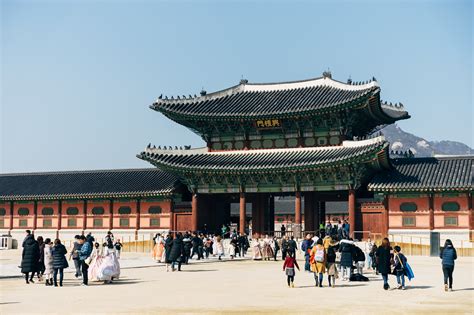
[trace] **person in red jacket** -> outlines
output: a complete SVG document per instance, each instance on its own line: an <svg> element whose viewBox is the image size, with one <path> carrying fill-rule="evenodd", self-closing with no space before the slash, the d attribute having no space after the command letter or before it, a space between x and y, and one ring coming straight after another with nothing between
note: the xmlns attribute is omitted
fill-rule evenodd
<svg viewBox="0 0 474 315"><path fill-rule="evenodd" d="M294 257L294 253L290 251L285 259L283 267L283 271L285 271L287 278L288 287L290 287L290 286L294 288L295 267L295 265L298 270L301 270L300 269L296 260Z"/></svg>

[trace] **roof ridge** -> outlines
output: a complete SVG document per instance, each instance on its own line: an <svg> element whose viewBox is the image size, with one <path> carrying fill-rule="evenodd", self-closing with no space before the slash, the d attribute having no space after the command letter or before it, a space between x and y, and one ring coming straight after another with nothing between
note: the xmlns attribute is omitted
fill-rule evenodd
<svg viewBox="0 0 474 315"><path fill-rule="evenodd" d="M52 175L69 174L73 174L96 173L116 172L137 171L164 171L158 168L154 167L147 168L136 168L114 169L104 169L82 170L59 171L32 172L9 173L0 173L0 177L7 176L18 176L41 175Z"/></svg>

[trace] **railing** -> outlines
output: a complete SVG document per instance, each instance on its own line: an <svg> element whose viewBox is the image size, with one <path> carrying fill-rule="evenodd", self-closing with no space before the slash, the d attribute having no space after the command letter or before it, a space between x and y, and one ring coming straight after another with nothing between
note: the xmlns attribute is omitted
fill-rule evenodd
<svg viewBox="0 0 474 315"><path fill-rule="evenodd" d="M408 255L413 255L430 256L430 239L425 237L421 237L408 235L390 234L388 236L392 247L397 245L401 247L404 252ZM456 250L458 256L466 257L470 257L474 256L473 240L460 240L452 239L453 244ZM443 245L446 237L441 239L441 248Z"/></svg>

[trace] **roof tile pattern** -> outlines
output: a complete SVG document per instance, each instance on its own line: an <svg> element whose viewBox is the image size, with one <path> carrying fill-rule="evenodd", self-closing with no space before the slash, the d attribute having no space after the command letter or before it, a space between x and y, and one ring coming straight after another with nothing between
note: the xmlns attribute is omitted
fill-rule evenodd
<svg viewBox="0 0 474 315"><path fill-rule="evenodd" d="M4 200L33 199L48 199L57 198L62 199L79 198L124 197L162 195L168 195L172 193L177 184L178 180L176 176L170 173L155 168L135 169L113 170L57 172L45 173L11 174L0 174L0 199Z"/></svg>
<svg viewBox="0 0 474 315"><path fill-rule="evenodd" d="M409 158L395 159L391 161L394 168L389 171L382 172L376 175L368 185L369 190L376 191L421 191L474 190L474 156L465 156L463 157L416 158Z"/></svg>
<svg viewBox="0 0 474 315"><path fill-rule="evenodd" d="M194 100L176 100L172 101L164 100L158 100L152 106L153 109L165 113L171 113L186 116L235 117L248 118L263 117L267 116L276 117L286 115L302 114L333 107L357 100L361 98L370 96L380 88L374 86L358 90L345 90L330 86L321 85L317 86L282 90L262 91L249 91L239 92L218 97L203 99L198 98Z"/></svg>
<svg viewBox="0 0 474 315"><path fill-rule="evenodd" d="M181 172L191 171L202 172L225 173L264 172L265 171L288 171L296 169L305 169L326 167L352 163L355 160L359 160L366 159L386 148L387 144L383 137L354 142L350 141L345 142L346 145L334 147L319 147L303 148L281 149L251 150L216 152L205 152L199 151L193 155L189 150L182 154L178 153L169 153L165 150L150 150L140 153L138 157L160 167L178 170Z"/></svg>

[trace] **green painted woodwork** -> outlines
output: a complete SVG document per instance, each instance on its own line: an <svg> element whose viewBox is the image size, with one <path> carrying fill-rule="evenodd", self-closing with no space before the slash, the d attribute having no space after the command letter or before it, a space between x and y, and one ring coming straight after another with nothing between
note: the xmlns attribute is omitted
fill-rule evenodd
<svg viewBox="0 0 474 315"><path fill-rule="evenodd" d="M417 210L417 206L416 203L412 202L405 202L400 205L400 211L409 212L413 212Z"/></svg>
<svg viewBox="0 0 474 315"><path fill-rule="evenodd" d="M53 208L47 207L46 207L41 210L41 214L45 216L51 216L55 213L54 212Z"/></svg>
<svg viewBox="0 0 474 315"><path fill-rule="evenodd" d="M20 219L19 222L19 226L22 227L27 227L28 225L28 220L26 219Z"/></svg>
<svg viewBox="0 0 474 315"><path fill-rule="evenodd" d="M150 227L158 227L160 226L160 222L159 218L150 218Z"/></svg>
<svg viewBox="0 0 474 315"><path fill-rule="evenodd" d="M103 207L94 207L91 212L92 212L93 215L104 215L105 211Z"/></svg>
<svg viewBox="0 0 474 315"><path fill-rule="evenodd" d="M402 220L402 226L411 227L417 226L416 225L416 219L413 215L413 217L403 217Z"/></svg>
<svg viewBox="0 0 474 315"><path fill-rule="evenodd" d="M43 227L45 228L52 227L52 220L50 219L43 219Z"/></svg>
<svg viewBox="0 0 474 315"><path fill-rule="evenodd" d="M99 218L94 218L93 221L93 227L103 227L103 219Z"/></svg>
<svg viewBox="0 0 474 315"><path fill-rule="evenodd" d="M121 206L118 210L118 214L123 215L127 215L131 214L131 208L128 206Z"/></svg>
<svg viewBox="0 0 474 315"><path fill-rule="evenodd" d="M0 228L6 227L5 226L5 220L1 219L0 220Z"/></svg>
<svg viewBox="0 0 474 315"><path fill-rule="evenodd" d="M159 206L151 206L150 208L149 206L148 213L151 214L161 214L162 212L162 208Z"/></svg>
<svg viewBox="0 0 474 315"><path fill-rule="evenodd" d="M5 216L6 214L6 209L4 208L0 208L0 216Z"/></svg>
<svg viewBox="0 0 474 315"><path fill-rule="evenodd" d="M119 222L119 226L122 227L129 227L130 225L130 220L127 218L120 218Z"/></svg>
<svg viewBox="0 0 474 315"><path fill-rule="evenodd" d="M458 217L451 217L445 216L444 218L444 222L445 226L458 226Z"/></svg>
<svg viewBox="0 0 474 315"><path fill-rule="evenodd" d="M142 201L149 202L158 202L162 201L167 200L167 197L162 197L156 196L158 197L154 197L142 199Z"/></svg>
<svg viewBox="0 0 474 315"><path fill-rule="evenodd" d="M77 227L77 219L73 218L68 218L67 222L67 226L70 227Z"/></svg>
<svg viewBox="0 0 474 315"><path fill-rule="evenodd" d="M442 205L442 210L445 211L458 211L460 210L460 206L459 203L455 202L447 201L449 202L444 202Z"/></svg>
<svg viewBox="0 0 474 315"><path fill-rule="evenodd" d="M22 216L26 216L29 215L30 212L28 208L19 208L18 213L18 215Z"/></svg>
<svg viewBox="0 0 474 315"><path fill-rule="evenodd" d="M408 193L402 192L398 192L395 194L391 195L391 197L400 198L420 198L427 197L429 196L425 193L416 193L406 192Z"/></svg>
<svg viewBox="0 0 474 315"><path fill-rule="evenodd" d="M66 211L66 214L69 215L78 215L79 213L79 211L77 207L68 207Z"/></svg>

